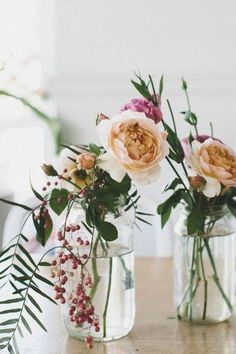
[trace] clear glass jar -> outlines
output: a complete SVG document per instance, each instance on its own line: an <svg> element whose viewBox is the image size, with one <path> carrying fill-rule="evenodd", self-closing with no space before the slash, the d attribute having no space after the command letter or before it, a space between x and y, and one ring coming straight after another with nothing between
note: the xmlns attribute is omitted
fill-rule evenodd
<svg viewBox="0 0 236 354"><path fill-rule="evenodd" d="M206 210L202 211L205 217L204 232L193 235L188 235L186 224L187 210L183 211L175 227L176 240L174 257L175 281L175 297L178 318L199 324L221 322L226 320L232 315L235 297L235 232L232 221L232 215L225 206L211 210Z"/></svg>
<svg viewBox="0 0 236 354"><path fill-rule="evenodd" d="M86 295L91 299L92 306L94 306L96 317L99 323L100 330L96 331L92 325L88 332L88 324L78 324L70 320L70 309L72 297L79 282L81 282L81 271L80 267L76 270L72 269L71 263L67 262L64 266L65 271L69 274L74 273L74 276L69 278L66 284L66 291L69 296L66 302L62 307L62 314L64 323L69 335L83 340L88 334L92 336L94 340L101 341L107 341L117 339L126 335L130 332L133 327L135 316L134 259L133 236L133 224L125 212L123 208L119 208L119 216L110 215L106 215L105 220L115 225L118 231L118 238L114 241L108 243L101 239L96 231L93 237L93 247L91 250L90 256L86 262L86 273L91 277L92 281L91 287L87 289ZM84 225L85 217L84 212L81 207L75 206L71 211L67 224L74 225L82 225L79 234L83 241L92 241L92 236L88 231Z"/></svg>

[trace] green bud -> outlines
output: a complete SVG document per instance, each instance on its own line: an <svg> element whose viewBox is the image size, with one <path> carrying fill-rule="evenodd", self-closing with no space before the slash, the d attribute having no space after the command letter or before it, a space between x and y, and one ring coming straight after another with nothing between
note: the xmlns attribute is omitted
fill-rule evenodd
<svg viewBox="0 0 236 354"><path fill-rule="evenodd" d="M52 165L43 164L41 167L44 173L48 176L58 176L58 172L56 171Z"/></svg>

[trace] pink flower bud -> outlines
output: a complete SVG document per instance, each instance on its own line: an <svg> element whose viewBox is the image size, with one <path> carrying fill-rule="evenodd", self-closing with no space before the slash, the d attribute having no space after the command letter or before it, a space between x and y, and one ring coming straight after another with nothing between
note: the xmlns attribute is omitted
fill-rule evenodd
<svg viewBox="0 0 236 354"><path fill-rule="evenodd" d="M93 154L89 153L85 152L87 153L83 153L78 156L77 161L78 167L79 169L88 170L92 169L95 165L96 161L96 156Z"/></svg>

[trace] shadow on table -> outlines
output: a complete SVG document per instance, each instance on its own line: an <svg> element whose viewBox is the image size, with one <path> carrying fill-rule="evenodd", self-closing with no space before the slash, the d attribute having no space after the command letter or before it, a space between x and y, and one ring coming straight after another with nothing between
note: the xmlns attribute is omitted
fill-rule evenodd
<svg viewBox="0 0 236 354"><path fill-rule="evenodd" d="M128 336L118 340L104 343L98 342L94 342L94 348L93 353L100 354L138 354L139 352L138 348L133 346L133 340ZM91 350L87 349L87 348L84 342L71 337L67 337L65 340L63 349L62 354L85 354L89 353L91 354Z"/></svg>

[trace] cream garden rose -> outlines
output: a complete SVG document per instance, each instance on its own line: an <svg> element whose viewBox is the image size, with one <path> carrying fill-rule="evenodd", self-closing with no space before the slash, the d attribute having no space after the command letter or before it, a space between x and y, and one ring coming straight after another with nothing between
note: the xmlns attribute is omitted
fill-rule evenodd
<svg viewBox="0 0 236 354"><path fill-rule="evenodd" d="M167 136L166 132L160 132L157 126L152 120L148 119L144 113L127 110L123 112L111 119L102 120L96 128L102 144L107 152L97 160L98 165L109 173L114 180L120 182L127 173L134 182L142 185L151 183L157 179L160 173L160 162L169 152L168 144L166 140Z"/></svg>
<svg viewBox="0 0 236 354"><path fill-rule="evenodd" d="M234 151L226 145L216 140L210 138L201 143L195 140L191 143L192 149L186 159L187 163L192 170L199 176L203 177L206 181L202 191L207 197L211 198L215 196L220 194L221 190L221 184L227 187L236 187L236 155Z"/></svg>

